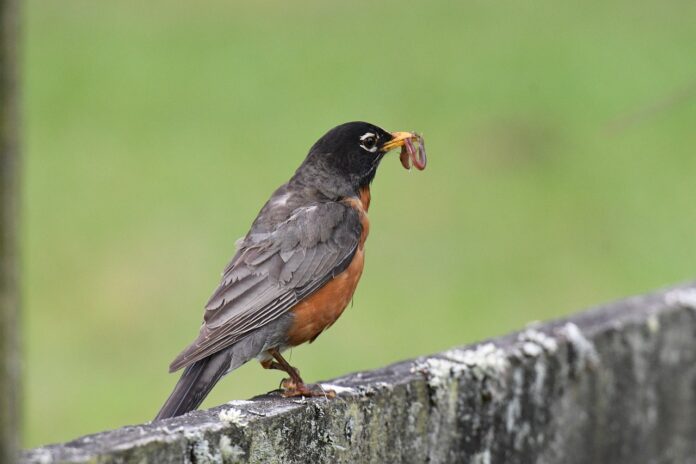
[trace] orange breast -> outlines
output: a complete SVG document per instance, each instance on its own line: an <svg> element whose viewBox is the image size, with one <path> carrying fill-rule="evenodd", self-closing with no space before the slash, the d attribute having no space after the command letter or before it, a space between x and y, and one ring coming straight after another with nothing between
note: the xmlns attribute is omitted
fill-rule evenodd
<svg viewBox="0 0 696 464"><path fill-rule="evenodd" d="M343 201L347 204L357 210L360 215L362 231L358 247L348 268L326 284L314 294L295 305L292 311L295 317L293 324L288 333L288 345L295 346L307 342L311 342L338 319L351 300L363 271L364 261L364 243L369 232L369 223L366 212L369 207L370 197L369 188L360 191L360 198L351 198Z"/></svg>

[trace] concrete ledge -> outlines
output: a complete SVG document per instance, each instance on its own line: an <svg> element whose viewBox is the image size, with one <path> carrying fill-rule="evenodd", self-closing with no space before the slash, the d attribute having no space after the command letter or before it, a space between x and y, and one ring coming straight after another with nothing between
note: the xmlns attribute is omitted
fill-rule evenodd
<svg viewBox="0 0 696 464"><path fill-rule="evenodd" d="M70 462L127 463L314 463L395 462L544 463L680 463L696 463L696 282L652 294L630 298L561 320L537 325L522 332L371 371L353 374L329 382L339 393L339 399L289 400L266 395L249 401L234 401L223 406L154 424L130 426L24 452L23 462L39 463Z"/></svg>

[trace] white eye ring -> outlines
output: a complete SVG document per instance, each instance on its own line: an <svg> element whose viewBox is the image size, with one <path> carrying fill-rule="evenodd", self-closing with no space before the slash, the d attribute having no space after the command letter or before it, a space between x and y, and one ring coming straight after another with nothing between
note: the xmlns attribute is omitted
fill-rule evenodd
<svg viewBox="0 0 696 464"><path fill-rule="evenodd" d="M367 132L360 137L361 144L360 145L362 148L371 153L377 152L377 141L379 137L373 133Z"/></svg>

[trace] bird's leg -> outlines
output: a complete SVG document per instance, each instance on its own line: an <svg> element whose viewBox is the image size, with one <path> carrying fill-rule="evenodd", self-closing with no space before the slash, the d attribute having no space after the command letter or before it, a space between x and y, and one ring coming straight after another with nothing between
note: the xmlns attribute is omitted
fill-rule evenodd
<svg viewBox="0 0 696 464"><path fill-rule="evenodd" d="M261 363L263 367L269 369L277 369L286 372L291 378L285 379L281 382L281 388L283 389L282 396L287 397L307 396L305 397L321 396L333 398L336 392L329 390L325 390L319 385L306 385L299 374L299 371L288 363L278 350L274 348L267 351L276 361L274 362L269 360Z"/></svg>
<svg viewBox="0 0 696 464"><path fill-rule="evenodd" d="M285 372L290 375L292 381L300 385L304 383L299 374L299 370L291 366L282 356L276 348L268 350L269 354L274 357L278 361L266 360L261 362L262 367L266 369L271 369L280 370Z"/></svg>
<svg viewBox="0 0 696 464"><path fill-rule="evenodd" d="M265 360L260 362L260 363L264 369L280 370L285 371L285 369L278 363L274 361L270 360Z"/></svg>

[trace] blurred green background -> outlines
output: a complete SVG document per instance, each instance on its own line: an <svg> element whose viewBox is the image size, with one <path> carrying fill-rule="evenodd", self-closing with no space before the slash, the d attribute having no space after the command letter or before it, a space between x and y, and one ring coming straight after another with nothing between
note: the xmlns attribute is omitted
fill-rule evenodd
<svg viewBox="0 0 696 464"><path fill-rule="evenodd" d="M362 118L391 130L418 130L426 135L431 163L425 173L403 171L395 155L385 160L374 184L366 269L352 306L315 344L294 349L291 356L308 380L325 379L505 333L532 321L561 316L594 304L696 277L696 3L688 1L491 2L487 1L365 2L295 1L117 2L30 0L25 7L24 103L26 155L24 193L24 282L26 370L26 446L69 439L81 434L151 420L178 377L167 373L168 363L197 333L204 305L234 247L272 190L289 178L311 144L331 126ZM223 380L203 405L207 407L274 389L283 375L249 364Z"/></svg>

